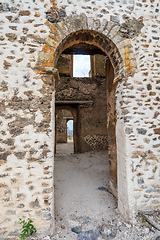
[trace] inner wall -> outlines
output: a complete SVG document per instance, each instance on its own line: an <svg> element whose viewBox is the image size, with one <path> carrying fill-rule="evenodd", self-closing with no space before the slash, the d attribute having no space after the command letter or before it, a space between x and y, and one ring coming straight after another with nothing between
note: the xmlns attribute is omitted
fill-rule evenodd
<svg viewBox="0 0 160 240"><path fill-rule="evenodd" d="M75 124L76 125L74 129L76 142L75 143L75 148L76 152L84 152L94 150L100 150L107 149L108 145L107 120L107 111L106 88L106 75L105 71L106 67L105 57L100 55L95 55L96 76L87 78L82 77L76 78L70 77L71 56L63 54L60 58L58 62L57 67L59 71L60 79L56 86L56 106L64 105L73 108L76 113L77 117Z"/></svg>

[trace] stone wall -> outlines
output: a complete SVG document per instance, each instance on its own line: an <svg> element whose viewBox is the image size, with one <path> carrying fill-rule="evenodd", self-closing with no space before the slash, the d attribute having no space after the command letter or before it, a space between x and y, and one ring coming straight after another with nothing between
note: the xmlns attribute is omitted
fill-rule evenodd
<svg viewBox="0 0 160 240"><path fill-rule="evenodd" d="M3 1L0 5L1 31L1 43L0 52L1 56L0 69L1 73L0 86L0 124L1 128L0 135L0 215L1 219L0 230L0 239L5 238L8 234L16 240L17 231L20 231L21 227L19 223L19 218L26 219L31 217L38 231L39 236L49 231L53 231L54 224L53 207L53 142L51 122L54 122L51 117L52 92L55 85L49 86L46 82L53 77L41 75L34 70L35 65L38 58L38 54L41 50L45 39L49 34L49 30L45 23L46 22L45 13L53 4L49 1Z"/></svg>
<svg viewBox="0 0 160 240"><path fill-rule="evenodd" d="M0 88L0 123L1 127L0 136L0 203L1 207L0 213L1 219L0 236L16 235L20 227L18 218L32 218L38 230L38 234L48 232L53 232L53 173L54 119L54 105L52 99L52 93L54 98L54 81L57 77L57 72L54 68L67 38L72 37L72 33L83 30L94 32L92 43L105 51L113 66L115 75L114 82L118 84L115 90L116 100L116 132L118 175L118 198L119 210L127 219L133 220L138 210L149 211L159 209L160 197L159 173L160 165L159 161L160 157L160 120L159 107L160 95L159 91L160 87L160 60L160 27L159 0L139 0L99 1L83 0L79 1L57 0L57 6L53 0L7 1L3 0L0 5L1 26L1 47L0 52L1 56L0 69L1 73Z"/></svg>
<svg viewBox="0 0 160 240"><path fill-rule="evenodd" d="M93 150L98 150L107 149L108 144L107 137L107 114L106 91L106 78L77 78L61 77L56 87L56 102L64 102L69 101L68 105L72 104L74 107L74 104L78 115L77 120L77 131L73 134L78 135L78 143L77 141L79 152L83 152Z"/></svg>

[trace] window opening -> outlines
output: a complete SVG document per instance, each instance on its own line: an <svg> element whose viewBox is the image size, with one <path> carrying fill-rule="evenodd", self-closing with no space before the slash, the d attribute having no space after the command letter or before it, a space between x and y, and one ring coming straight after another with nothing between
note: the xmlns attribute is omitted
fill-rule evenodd
<svg viewBox="0 0 160 240"><path fill-rule="evenodd" d="M73 77L90 77L91 75L91 64L90 55L73 55Z"/></svg>

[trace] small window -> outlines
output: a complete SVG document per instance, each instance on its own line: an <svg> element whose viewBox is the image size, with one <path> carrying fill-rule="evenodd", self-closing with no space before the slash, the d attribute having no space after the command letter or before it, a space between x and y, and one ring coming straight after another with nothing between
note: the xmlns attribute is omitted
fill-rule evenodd
<svg viewBox="0 0 160 240"><path fill-rule="evenodd" d="M91 75L91 64L90 55L73 55L73 77L90 77Z"/></svg>

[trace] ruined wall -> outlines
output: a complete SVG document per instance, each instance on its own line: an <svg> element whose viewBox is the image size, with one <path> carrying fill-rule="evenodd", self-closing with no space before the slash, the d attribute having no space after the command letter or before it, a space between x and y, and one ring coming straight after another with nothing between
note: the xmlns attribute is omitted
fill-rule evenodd
<svg viewBox="0 0 160 240"><path fill-rule="evenodd" d="M56 22L58 30L61 25L61 32L63 39L72 32L82 29L94 30L102 33L110 39L114 43L121 55L122 59L120 63L119 69L123 71L124 75L123 81L119 82L116 90L117 106L117 122L116 126L117 148L119 207L120 211L128 218L134 217L138 209L147 210L153 210L159 208L159 193L160 187L157 183L159 180L159 158L160 156L159 135L159 57L160 44L159 35L160 29L159 0L131 0L111 2L109 1L81 1L75 2L67 1L57 1L57 7L67 15L60 23ZM123 79L121 74L121 78L115 77L114 81ZM112 54L107 55L112 59ZM111 61L115 69L114 61Z"/></svg>
<svg viewBox="0 0 160 240"><path fill-rule="evenodd" d="M0 67L1 74L0 85L0 187L0 216L1 220L0 227L0 240L9 234L14 239L16 239L17 230L21 229L19 222L19 217L23 219L31 218L34 222L34 224L38 231L39 236L53 230L53 146L52 128L50 125L52 121L51 116L52 92L53 88L45 82L53 77L41 75L34 70L38 56L39 51L41 51L45 38L49 35L49 30L45 23L45 12L53 4L49 1L20 1L3 1L0 5L1 35L1 41L0 52L1 56Z"/></svg>
<svg viewBox="0 0 160 240"><path fill-rule="evenodd" d="M62 111L59 111L56 117L56 143L67 143L67 118L70 119L68 118L73 118L72 113L70 111L64 110L60 110Z"/></svg>
<svg viewBox="0 0 160 240"><path fill-rule="evenodd" d="M107 141L107 111L106 106L107 108L106 97L106 78L95 78L97 79L89 78L74 78L60 77L60 81L58 83L56 87L56 101L72 101L72 105L75 102L80 101L76 108L78 112L78 132L74 133L80 137L78 143L80 152L83 152L91 150L98 150L107 149L108 142ZM81 101L86 101L85 103L81 103Z"/></svg>
<svg viewBox="0 0 160 240"><path fill-rule="evenodd" d="M63 119L64 115L65 116L62 111L60 113L59 111L56 121L56 143L67 143L67 124L66 119Z"/></svg>
<svg viewBox="0 0 160 240"><path fill-rule="evenodd" d="M58 60L57 66L56 67L58 70L60 77L61 75L64 76L70 76L72 68L71 59L71 55L69 55L61 54L61 55Z"/></svg>
<svg viewBox="0 0 160 240"><path fill-rule="evenodd" d="M160 123L159 115L159 100L160 96L159 89L160 84L159 80L160 74L160 41L159 37L160 31L160 16L159 14L160 8L158 0L130 0L113 2L107 1L78 1L77 4L72 1L58 1L58 7L65 9L67 15L74 15L83 13L87 17L90 28L99 31L103 28L102 32L113 40L120 52L123 48L123 55L125 70L125 81L118 84L116 92L117 100L117 137L118 169L119 203L119 207L123 213L132 217L137 210L150 211L159 208L160 198L159 192L160 190L159 180L160 158L160 147L159 143L160 137L159 127ZM136 62L132 61L134 57L136 55ZM106 24L105 20L109 21ZM134 67L138 68L135 71Z"/></svg>
<svg viewBox="0 0 160 240"><path fill-rule="evenodd" d="M24 218L31 217L34 221L39 233L52 232L53 216L53 196L52 192L53 180L53 147L52 129L51 108L52 80L51 73L60 43L71 33L83 29L98 32L105 36L108 43L104 41L100 42L100 37L95 37L95 43L101 47L106 44L107 52L116 73L114 81L118 83L116 90L117 108L117 122L116 127L118 174L118 192L119 210L128 219L133 219L138 209L151 211L160 207L160 187L159 183L160 155L160 116L159 112L160 86L159 78L160 74L160 42L159 38L160 28L159 0L94 1L88 0L83 1L57 0L57 5L52 1L47 0L9 1L2 0L0 5L1 33L1 43L0 52L1 56L0 69L1 73L0 88L0 122L1 126L0 137L0 203L1 207L0 214L1 219L0 230L0 236L5 236L11 232L14 236L20 227L18 223L18 217ZM56 72L54 68L52 76L56 77ZM52 5L52 10L48 11Z"/></svg>

